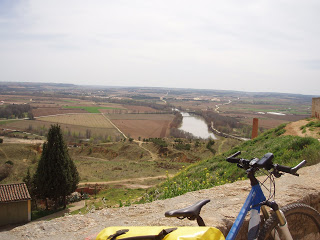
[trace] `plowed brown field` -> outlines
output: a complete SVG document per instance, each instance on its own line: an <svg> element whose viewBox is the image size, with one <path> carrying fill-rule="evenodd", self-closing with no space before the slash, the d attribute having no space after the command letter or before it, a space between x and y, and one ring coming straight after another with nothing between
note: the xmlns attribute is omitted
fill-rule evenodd
<svg viewBox="0 0 320 240"><path fill-rule="evenodd" d="M99 114L90 114L86 113L88 114L78 114L62 115L54 116L42 117L38 119L38 121L55 122L55 123L64 124L68 124L73 125L90 127L99 128L114 128L110 123L103 115Z"/></svg>
<svg viewBox="0 0 320 240"><path fill-rule="evenodd" d="M46 116L53 115L61 114L76 113L86 113L86 111L82 109L65 109L57 107L44 107L46 108L42 108L34 109L32 110L34 117Z"/></svg>
<svg viewBox="0 0 320 240"><path fill-rule="evenodd" d="M173 115L167 114L121 114L117 115L107 115L111 120L126 136L138 139L139 137L143 138L147 138L168 137L169 133L169 126L174 117Z"/></svg>

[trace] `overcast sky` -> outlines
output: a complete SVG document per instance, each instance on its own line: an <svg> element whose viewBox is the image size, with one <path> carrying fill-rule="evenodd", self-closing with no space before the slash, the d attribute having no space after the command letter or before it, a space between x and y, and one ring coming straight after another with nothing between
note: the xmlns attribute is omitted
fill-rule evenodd
<svg viewBox="0 0 320 240"><path fill-rule="evenodd" d="M313 0L263 0L220 0L104 0L0 0L0 81L46 82L117 86L139 86L191 88L294 93L320 95L320 0Z"/></svg>

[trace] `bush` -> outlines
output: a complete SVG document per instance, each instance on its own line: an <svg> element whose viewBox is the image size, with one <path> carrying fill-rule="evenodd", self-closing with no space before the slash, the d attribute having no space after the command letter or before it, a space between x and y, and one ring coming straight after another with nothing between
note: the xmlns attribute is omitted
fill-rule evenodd
<svg viewBox="0 0 320 240"><path fill-rule="evenodd" d="M302 150L308 146L309 145L311 145L315 143L316 139L310 137L307 137L303 138L295 139L291 145L290 149L295 150L293 151L298 151Z"/></svg>
<svg viewBox="0 0 320 240"><path fill-rule="evenodd" d="M0 143L3 143L3 139L1 137L0 139Z"/></svg>
<svg viewBox="0 0 320 240"><path fill-rule="evenodd" d="M68 198L69 202L74 203L72 202L77 202L81 200L81 194L77 192L73 192Z"/></svg>
<svg viewBox="0 0 320 240"><path fill-rule="evenodd" d="M12 171L12 167L13 168L11 164L3 164L5 165L1 165L0 168L0 181L1 181L8 177Z"/></svg>
<svg viewBox="0 0 320 240"><path fill-rule="evenodd" d="M283 128L285 128L286 124L283 124L279 125L276 129L275 127L274 133L275 131L276 136L279 136L285 133L287 131Z"/></svg>
<svg viewBox="0 0 320 240"><path fill-rule="evenodd" d="M12 166L15 164L10 160L9 160L4 163L6 164L8 164Z"/></svg>
<svg viewBox="0 0 320 240"><path fill-rule="evenodd" d="M214 155L216 152L212 147L215 143L215 141L214 140L210 138L206 146L206 148L212 152Z"/></svg>
<svg viewBox="0 0 320 240"><path fill-rule="evenodd" d="M82 200L83 198L85 200L90 198L88 194L86 193L85 192L82 196Z"/></svg>
<svg viewBox="0 0 320 240"><path fill-rule="evenodd" d="M167 147L168 145L163 139L159 138L150 138L149 140L155 144L162 148Z"/></svg>
<svg viewBox="0 0 320 240"><path fill-rule="evenodd" d="M174 147L178 150L190 150L191 149L191 145L189 144L177 143L179 144L175 144Z"/></svg>

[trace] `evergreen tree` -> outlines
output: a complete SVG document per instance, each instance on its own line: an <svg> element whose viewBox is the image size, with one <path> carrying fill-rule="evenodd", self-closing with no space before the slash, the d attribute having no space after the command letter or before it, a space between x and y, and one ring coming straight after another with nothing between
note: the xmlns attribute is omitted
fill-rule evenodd
<svg viewBox="0 0 320 240"><path fill-rule="evenodd" d="M30 169L28 167L27 174L23 179L23 183L24 181L26 185L30 194L32 199L31 200L31 206L32 210L37 208L36 201L35 197L34 192L33 180L30 173Z"/></svg>
<svg viewBox="0 0 320 240"><path fill-rule="evenodd" d="M31 195L32 195L33 189L33 184L30 172L30 170L28 167L27 174L23 179L23 182L25 182L27 187L30 194Z"/></svg>
<svg viewBox="0 0 320 240"><path fill-rule="evenodd" d="M58 207L58 202L61 198L65 209L66 205L66 196L72 193L76 188L79 181L79 175L75 165L69 156L67 147L63 139L62 132L59 125L52 125L48 132L47 141L43 145L43 149L41 157L36 172L34 176L34 188L35 192L40 199L52 199L55 203L55 207ZM48 208L48 205L45 206Z"/></svg>

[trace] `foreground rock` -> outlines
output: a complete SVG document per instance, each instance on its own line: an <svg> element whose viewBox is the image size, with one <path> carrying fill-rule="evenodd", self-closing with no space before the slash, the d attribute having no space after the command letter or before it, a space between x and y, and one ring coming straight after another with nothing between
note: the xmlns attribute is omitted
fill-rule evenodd
<svg viewBox="0 0 320 240"><path fill-rule="evenodd" d="M168 210L185 207L201 199L211 199L211 202L204 206L201 214L207 225L218 227L225 235L231 226L239 211L250 189L249 180L234 183L199 191L191 192L173 199L161 200L146 204L120 208L108 208L85 215L68 216L48 221L43 221L33 222L8 230L0 232L0 239L4 240L21 239L47 239L51 240L74 239L83 239L88 236L93 235L108 226L142 225L191 226L196 226L196 221L180 220L173 218L164 218L164 212ZM303 202L314 207L319 211L320 207L320 164L300 169L300 178L287 174L276 180L276 200L281 206L295 202Z"/></svg>

